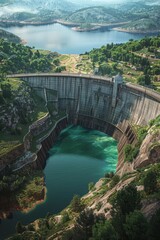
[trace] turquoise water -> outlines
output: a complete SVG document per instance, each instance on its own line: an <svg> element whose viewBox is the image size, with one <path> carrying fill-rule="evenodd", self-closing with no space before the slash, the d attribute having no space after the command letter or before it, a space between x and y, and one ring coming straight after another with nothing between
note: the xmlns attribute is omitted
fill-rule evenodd
<svg viewBox="0 0 160 240"><path fill-rule="evenodd" d="M117 162L117 143L114 139L99 131L86 129L79 126L70 126L62 131L56 143L49 152L49 157L44 171L47 190L47 197L46 201L38 206L27 214L23 214L20 212L13 213L13 219L3 221L0 225L0 239L3 239L14 232L15 226L17 221L21 221L24 225L41 217L45 217L48 212L52 213L57 213L68 205L75 194L82 196L88 191L88 183L98 181L99 178L103 177L106 172L115 171Z"/></svg>
<svg viewBox="0 0 160 240"><path fill-rule="evenodd" d="M48 191L47 196L49 209L53 208L54 204L54 211L59 211L70 203L73 195L76 194L82 195L88 192L88 182L96 182L99 178L103 177L106 172L115 171L117 162L117 142L112 138L101 132L95 130L91 130L85 129L79 126L74 127L69 127L62 131L58 140L56 144L50 151L50 156L47 161L47 165L45 169L46 181Z"/></svg>
<svg viewBox="0 0 160 240"><path fill-rule="evenodd" d="M83 53L90 50L94 48L98 48L109 43L122 43L126 42L130 39L138 40L146 36L146 34L140 34L121 32L116 31L112 30L104 31L99 31L101 30L90 32L78 32L74 31L70 28L56 23L56 24L37 26L31 26L15 27L17 26L6 28L6 30L13 33L17 35L26 41L29 46L37 48L50 50L52 51L56 51L63 54L76 54Z"/></svg>

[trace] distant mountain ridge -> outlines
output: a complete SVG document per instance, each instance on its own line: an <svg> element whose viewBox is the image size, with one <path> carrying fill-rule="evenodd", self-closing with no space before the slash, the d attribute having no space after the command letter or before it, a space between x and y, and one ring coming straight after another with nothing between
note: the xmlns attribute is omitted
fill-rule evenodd
<svg viewBox="0 0 160 240"><path fill-rule="evenodd" d="M107 8L99 6L97 7L90 7L81 9L76 11L66 18L67 21L78 23L109 23L121 21L128 21L129 16L127 14L115 9L111 8Z"/></svg>
<svg viewBox="0 0 160 240"><path fill-rule="evenodd" d="M134 2L126 0L114 0L118 2L113 5L114 1L109 5L103 0L98 1L94 0L87 2L83 0L79 2L75 0L46 0L48 1L40 0L22 0L20 3L19 0L0 0L0 26L4 27L10 25L8 24L16 22L24 21L24 24L33 24L37 23L39 24L52 23L57 20L62 23L70 25L79 24L81 29L81 24L84 24L88 26L88 24L101 24L124 23L126 22L127 24L123 26L123 29L119 28L121 30L131 32L141 32L160 31L160 4L156 5L157 0L149 1L151 0L134 0ZM88 30L93 29L93 25L92 27L83 28ZM101 7L97 5L102 4ZM4 23L7 22L7 25Z"/></svg>

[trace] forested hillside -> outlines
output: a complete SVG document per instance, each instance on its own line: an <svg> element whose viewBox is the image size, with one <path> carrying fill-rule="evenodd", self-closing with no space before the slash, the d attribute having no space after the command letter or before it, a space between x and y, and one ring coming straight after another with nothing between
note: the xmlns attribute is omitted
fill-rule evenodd
<svg viewBox="0 0 160 240"><path fill-rule="evenodd" d="M98 68L98 74L104 75L106 74L112 76L119 72L123 74L123 75L126 80L136 82L142 85L149 85L154 83L158 85L158 82L160 78L160 67L159 69L160 61L160 36L156 37L149 38L147 37L141 40L137 41L130 40L130 41L124 44L108 44L105 46L103 46L99 49L94 49L88 53L88 55L92 61L93 68Z"/></svg>
<svg viewBox="0 0 160 240"><path fill-rule="evenodd" d="M22 44L16 44L12 42L7 41L3 39L0 39L0 60L1 64L0 67L1 73L17 73L24 72L22 73L29 72L36 72L41 71L39 72L49 71L51 70L51 66L50 57L52 57L41 53L37 50L35 50L27 46L23 46Z"/></svg>
<svg viewBox="0 0 160 240"><path fill-rule="evenodd" d="M91 7L87 8L81 9L73 13L65 19L68 21L76 23L110 23L122 21L128 21L128 20L130 16L126 13L128 12L123 13L123 12L112 8L98 7Z"/></svg>

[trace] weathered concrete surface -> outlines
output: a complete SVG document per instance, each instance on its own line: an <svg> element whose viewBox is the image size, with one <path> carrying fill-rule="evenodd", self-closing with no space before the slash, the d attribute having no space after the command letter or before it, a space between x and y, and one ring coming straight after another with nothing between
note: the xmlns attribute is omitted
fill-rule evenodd
<svg viewBox="0 0 160 240"><path fill-rule="evenodd" d="M122 84L118 89L117 97L116 101L116 105L113 109L112 105L113 83L111 79L94 76L77 75L73 74L72 75L62 74L26 74L22 75L21 74L17 75L12 75L20 78L29 83L31 87L38 88L41 95L45 98L43 89L46 88L47 92L49 93L49 90L54 90L54 95L49 94L48 98L48 101L58 102L58 106L61 110L63 109L68 113L72 112L72 115L77 113L87 115L101 119L116 125L121 123L125 120L129 120L132 124L147 124L149 120L156 117L160 112L160 95L153 91L146 88L128 83L126 84Z"/></svg>
<svg viewBox="0 0 160 240"><path fill-rule="evenodd" d="M80 124L85 127L94 128L107 133L119 141L118 148L119 154L118 159L117 172L122 170L121 174L132 166L125 166L124 162L123 149L124 145L128 143L135 144L136 140L136 137L131 127L133 125L146 125L152 119L160 114L160 95L154 91L140 86L129 83L117 85L116 96L115 98L114 84L111 79L97 76L80 75L72 74L45 74L25 74L13 75L9 77L18 77L27 82L30 86L34 88L36 92L48 102L52 103L55 112L61 111L65 111L68 117L68 121L71 123ZM114 108L113 105L113 96L114 98Z"/></svg>

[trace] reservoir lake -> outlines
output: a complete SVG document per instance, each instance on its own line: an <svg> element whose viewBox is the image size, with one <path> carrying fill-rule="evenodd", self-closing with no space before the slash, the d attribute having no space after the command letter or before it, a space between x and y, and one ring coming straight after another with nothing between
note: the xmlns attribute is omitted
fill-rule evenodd
<svg viewBox="0 0 160 240"><path fill-rule="evenodd" d="M109 43L124 43L131 39L137 40L142 38L146 36L146 34L141 34L121 32L115 31L116 30L100 31L100 30L88 32L77 32L73 30L69 27L61 25L61 24L56 23L54 24L37 26L33 26L29 25L30 26L17 27L15 26L4 29L15 34L26 41L28 45L37 49L45 49L61 53L62 54L77 54L84 53L93 49L94 48L98 48Z"/></svg>
<svg viewBox="0 0 160 240"><path fill-rule="evenodd" d="M23 224L27 224L38 218L45 217L49 213L54 214L60 211L68 205L75 194L82 196L88 192L88 185L91 181L95 183L108 172L115 172L116 168L118 155L117 150L117 142L111 137L99 131L86 129L79 126L69 126L61 132L55 145L50 149L49 154L44 171L45 179L47 190L47 198L44 202L36 206L33 210L26 214L17 211L13 213L13 218L11 219L3 220L0 225L0 239L3 240L11 234L15 233L15 226L18 220Z"/></svg>

